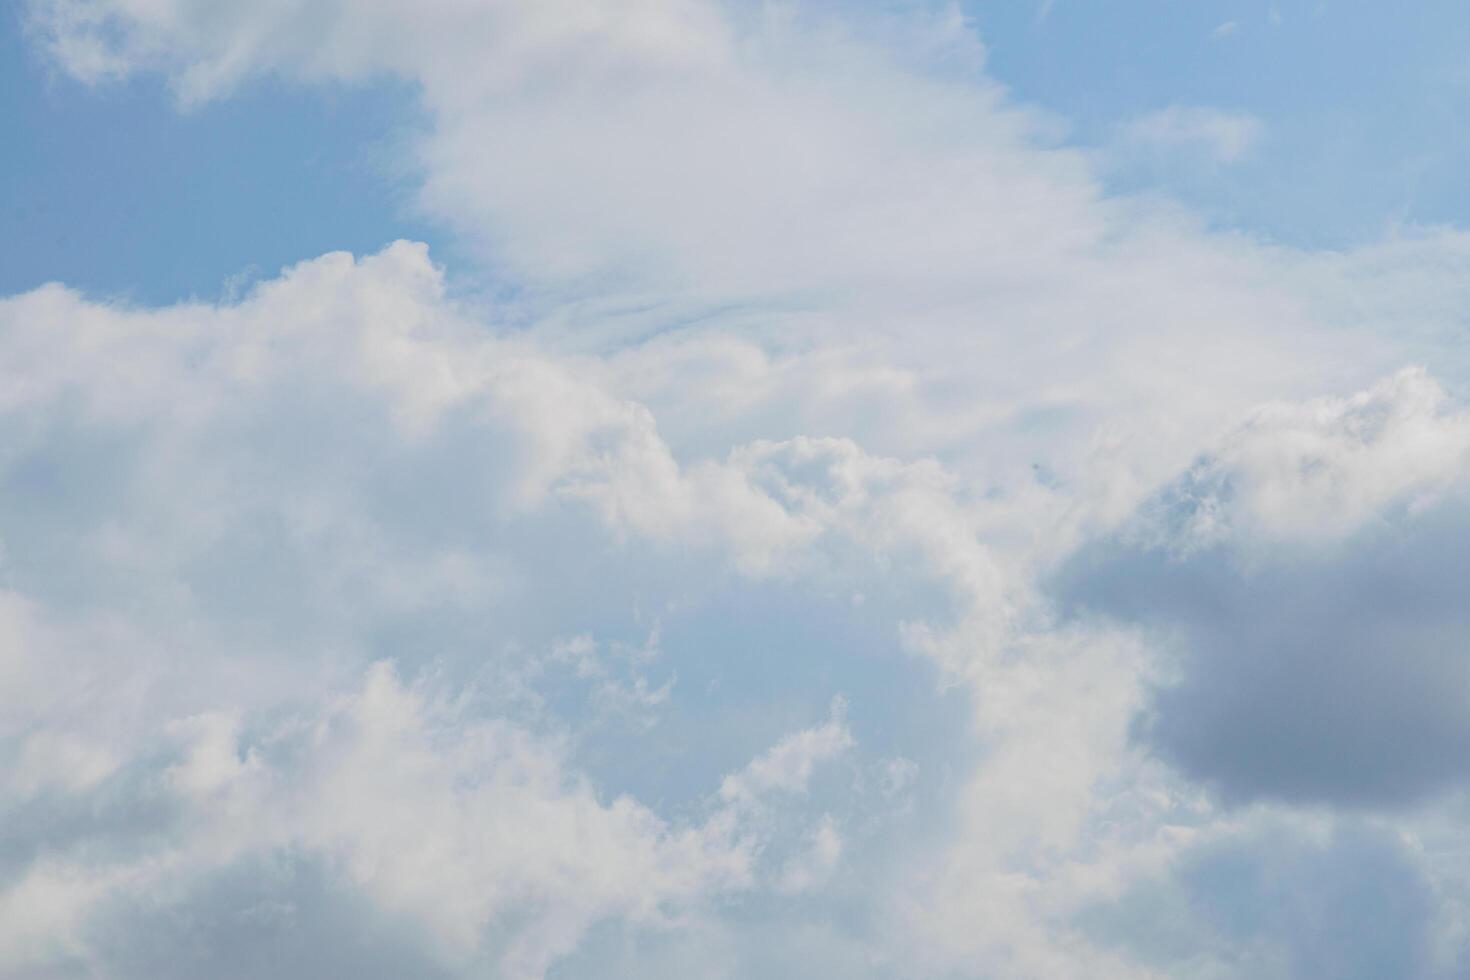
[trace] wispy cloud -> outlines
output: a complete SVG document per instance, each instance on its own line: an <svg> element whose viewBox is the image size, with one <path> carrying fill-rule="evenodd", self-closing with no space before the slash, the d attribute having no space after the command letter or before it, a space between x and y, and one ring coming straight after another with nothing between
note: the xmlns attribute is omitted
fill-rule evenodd
<svg viewBox="0 0 1470 980"><path fill-rule="evenodd" d="M1248 114L1227 112L1213 108L1175 105L1146 114L1129 121L1119 129L1117 139L1121 149L1128 152L1166 155L1191 154L1212 162L1235 163L1247 158L1259 145L1264 137L1264 127L1260 120Z"/></svg>

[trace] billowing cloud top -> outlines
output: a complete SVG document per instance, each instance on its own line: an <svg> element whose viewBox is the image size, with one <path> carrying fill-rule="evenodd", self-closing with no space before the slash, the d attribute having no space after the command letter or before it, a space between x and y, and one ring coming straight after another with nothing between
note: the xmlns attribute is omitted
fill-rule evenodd
<svg viewBox="0 0 1470 980"><path fill-rule="evenodd" d="M1470 755L1470 424L1462 349L1470 239L1450 229L1407 231L1367 248L1323 254L1211 231L1177 204L1104 191L1108 157L1068 148L1057 121L1014 101L986 75L984 48L956 6L914 4L879 12L814 2L726 5L707 0L605 2L32 0L27 35L58 70L98 86L141 73L165 77L183 112L203 112L266 78L299 87L398 78L414 88L424 119L407 152L418 207L463 246L466 291L415 242L306 258L227 302L136 307L49 284L0 302L0 974L20 977L1325 977L1452 977L1466 972L1462 808ZM1249 155L1262 124L1238 113L1175 105L1125 126L1116 152L1199 152L1217 167Z"/></svg>

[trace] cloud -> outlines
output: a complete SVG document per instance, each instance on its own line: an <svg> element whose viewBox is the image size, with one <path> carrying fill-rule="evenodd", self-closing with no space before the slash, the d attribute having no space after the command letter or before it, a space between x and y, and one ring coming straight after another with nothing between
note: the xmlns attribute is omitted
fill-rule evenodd
<svg viewBox="0 0 1470 980"><path fill-rule="evenodd" d="M283 941L281 964L299 970L324 962L347 969L320 946L345 939L342 957L379 956L368 936L333 935L381 921L391 963L410 956L413 968L444 975L485 967L505 976L540 976L597 921L616 916L646 925L672 924L713 894L751 887L762 838L738 810L713 805L703 822L672 826L629 797L600 800L585 778L570 770L561 745L503 718L467 718L428 688L406 686L386 663L371 667L360 689L282 724L244 730L222 719L193 719L169 728L177 760L146 783L176 811L169 836L144 832L114 854L97 853L90 835L53 844L9 880L3 893L5 969L25 972L61 958L112 975L145 975L180 941L196 951L190 963L171 962L169 969L241 969L232 960L242 947L257 962L273 936ZM760 780L772 763L824 731L793 735L741 778L740 807L754 806L771 790L795 785ZM831 858L830 829L815 829L819 853ZM142 945L122 938L140 925L151 939ZM797 763L804 779L817 757Z"/></svg>
<svg viewBox="0 0 1470 980"><path fill-rule="evenodd" d="M32 3L34 28L64 68L86 78L103 62L124 71L162 70L186 103L222 97L251 78L269 74L314 81L396 75L419 85L429 125L413 161L423 177L420 205L474 244L531 299L617 295L659 301L652 312L677 315L667 304L761 303L800 308L815 294L845 310L878 305L903 315L948 296L1036 278L1073 278L1099 244L1117 234L1131 235L1140 214L1120 215L1104 204L1083 155L1043 140L1049 126L1039 115L1011 105L981 73L980 46L955 7L942 3L911 5L902 16L843 17L821 3L751 9L687 0L651 0L637 4L379 3L369 8L294 2L243 12L211 0L175 0L142 8L103 0Z"/></svg>
<svg viewBox="0 0 1470 980"><path fill-rule="evenodd" d="M1227 112L1207 107L1173 105L1135 118L1121 127L1117 137L1121 151L1128 154L1179 155L1193 156L1213 164L1237 163L1249 157L1264 137L1264 127L1260 120L1248 114Z"/></svg>
<svg viewBox="0 0 1470 980"><path fill-rule="evenodd" d="M494 301L453 290L420 244L309 258L226 303L129 309L54 285L0 301L0 774L8 791L0 898L8 970L153 975L166 968L221 973L231 952L276 944L281 975L387 967L421 975L590 975L1151 976L1198 954L1228 975L1232 912L1205 841L1226 840L1247 799L1280 817L1300 803L1384 807L1429 798L1462 778L1457 674L1461 412L1411 361L1442 363L1455 385L1469 249L1462 233L1424 229L1354 252L1322 256L1212 233L1167 201L1105 195L1094 159L1061 143L1055 120L1011 101L984 73L984 48L951 4L857 17L825 4L371 3L52 0L27 7L34 34L63 69L91 81L157 71L191 112L265 76L311 85L398 75L420 91L426 126L411 149L420 206L465 244ZM1283 915L1247 936L1254 960L1286 974L1333 968L1332 940L1382 911L1393 933L1360 962L1414 969L1418 947L1455 940L1423 920L1420 882L1385 835L1323 843L1247 834L1218 846L1251 869L1288 864L1293 882L1245 892ZM1259 134L1247 118L1178 107L1135 124L1149 149L1242 160ZM1101 932L1085 913L1161 881L1191 909L1169 966L1115 920ZM1299 927L1304 893L1349 897L1384 884L1384 904ZM1464 882L1434 882L1448 909Z"/></svg>
<svg viewBox="0 0 1470 980"><path fill-rule="evenodd" d="M831 720L819 728L806 730L787 737L740 772L726 777L720 788L720 797L733 804L748 803L774 792L800 792L805 790L815 765L851 747L853 740L844 723L845 704L839 699L833 703Z"/></svg>
<svg viewBox="0 0 1470 980"><path fill-rule="evenodd" d="M1469 730L1463 689L1470 663L1463 655L1467 625L1457 590L1467 552L1466 467L1470 445L1470 417L1422 370L1407 370L1354 397L1268 407L1151 502L1126 529L1086 550L1062 573L1059 591L1066 601L1156 627L1180 646L1179 679L1160 687L1138 733L1191 775L1215 783L1227 797L1377 805L1402 803L1462 782Z"/></svg>
<svg viewBox="0 0 1470 980"><path fill-rule="evenodd" d="M701 722L772 737L738 766L692 755L658 807L593 784L628 780L631 767L599 746L624 740L630 755L657 744L678 687L647 675L673 654L637 614L647 595L680 638L682 674L709 640L685 624L716 594L755 594L768 583L807 602L813 637L829 590L868 590L877 598L863 607L899 655L894 605L928 614L995 600L996 572L941 466L871 456L846 439L755 442L714 460L677 461L644 408L605 391L593 366L472 323L448 298L422 247L401 243L361 260L335 254L290 268L231 305L138 310L95 304L56 286L0 302L8 369L3 524L9 571L0 724L12 803L0 816L17 834L0 892L7 909L6 968L148 973L181 933L158 925L159 946L128 944L129 922L173 921L198 904L199 970L247 940L294 928L281 969L311 970L310 948L350 925L393 939L384 960L455 974L490 964L503 975L539 976L608 919L656 933L730 891L808 892L836 872L850 818L859 840L886 832L887 797L866 807L838 782L805 792L825 761L855 746L839 699L825 725L784 727L746 717L734 692L701 709ZM755 695L875 690L861 674L797 690L784 675L762 678ZM853 654L831 639L801 656L849 671ZM342 969L378 948L366 941L323 968ZM895 573L910 583L890 601L872 587ZM372 659L386 649L403 673Z"/></svg>

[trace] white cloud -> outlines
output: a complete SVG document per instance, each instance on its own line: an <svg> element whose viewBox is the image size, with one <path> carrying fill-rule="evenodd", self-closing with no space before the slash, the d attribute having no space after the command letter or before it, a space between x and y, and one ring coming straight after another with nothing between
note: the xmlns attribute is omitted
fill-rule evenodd
<svg viewBox="0 0 1470 980"><path fill-rule="evenodd" d="M1353 397L1318 399L1304 404L1273 404L1260 409L1241 431L1196 466L1186 478L1198 496L1190 521L1180 535L1186 547L1202 547L1235 537L1248 547L1252 540L1339 538L1354 531L1392 505L1414 512L1430 508L1463 479L1470 452L1470 415L1450 401L1442 387L1421 368L1408 368Z"/></svg>
<svg viewBox="0 0 1470 980"><path fill-rule="evenodd" d="M1134 118L1121 127L1118 136L1122 151L1131 154L1146 153L1163 155L1182 154L1196 155L1212 163L1229 164L1248 158L1263 139L1264 127L1259 119L1248 114L1228 112L1206 107L1174 105Z"/></svg>
<svg viewBox="0 0 1470 980"><path fill-rule="evenodd" d="M720 787L720 797L733 804L748 804L774 793L797 793L805 790L816 765L852 747L853 741L844 721L845 706L842 699L833 702L831 719L822 726L792 734L737 773L726 777Z"/></svg>
<svg viewBox="0 0 1470 980"><path fill-rule="evenodd" d="M671 825L629 797L601 800L585 778L569 768L562 746L505 719L464 717L462 708L428 688L406 686L387 663L371 667L361 688L281 726L244 735L233 718L192 718L168 726L182 757L164 772L164 784L185 809L185 823L168 840L140 841L141 850L107 860L80 847L39 860L0 894L7 914L1 963L9 970L44 969L55 943L102 970L106 963L92 958L97 913L122 897L166 912L170 901L184 901L193 883L262 853L316 855L351 888L372 898L387 916L419 922L439 964L467 968L480 961L503 976L536 977L573 947L592 923L614 916L652 927L674 923L720 892L752 887L761 835L738 811L716 806L702 822ZM792 735L736 777L749 791L740 799L746 806L774 790L793 790L829 752L814 743L840 738L824 728ZM831 831L817 829L817 856L832 857Z"/></svg>

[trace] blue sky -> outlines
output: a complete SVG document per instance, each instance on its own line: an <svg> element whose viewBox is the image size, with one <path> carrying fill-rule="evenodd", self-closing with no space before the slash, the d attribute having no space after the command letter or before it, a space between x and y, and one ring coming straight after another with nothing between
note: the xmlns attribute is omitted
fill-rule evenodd
<svg viewBox="0 0 1470 980"><path fill-rule="evenodd" d="M86 86L54 70L25 40L20 9L10 9L3 18L0 96L4 120L27 133L1 156L7 223L0 287L11 293L50 281L65 281L97 293L150 302L221 296L232 281L246 282L304 257L337 248L367 251L399 237L425 238L430 230L413 219L391 149L416 119L410 94L387 84L321 92L263 83L233 102L181 114L159 78L141 78L115 86Z"/></svg>
<svg viewBox="0 0 1470 980"><path fill-rule="evenodd" d="M1381 5L1360 2L1146 3L1107 6L1059 1L1044 16L1028 15L1021 4L977 4L970 10L991 42L991 70L1022 98L1054 109L1073 125L1076 139L1102 144L1130 116L1176 104L1209 106L1255 116L1265 124L1260 146L1236 167L1206 174L1166 174L1165 186L1225 225L1293 244L1336 248L1372 239L1396 223L1464 222L1468 200L1458 176L1466 156L1464 51L1470 20L1462 4L1420 3L1386 17ZM1158 174L1124 174L1122 186L1147 187Z"/></svg>
<svg viewBox="0 0 1470 980"><path fill-rule="evenodd" d="M1448 1L1395 12L1364 3L829 3L822 0L279 0L25 0L0 24L0 656L0 974L29 977L977 978L1455 978L1469 976L1470 659L1462 590L1470 554L1470 217L1464 185L1467 13Z"/></svg>

